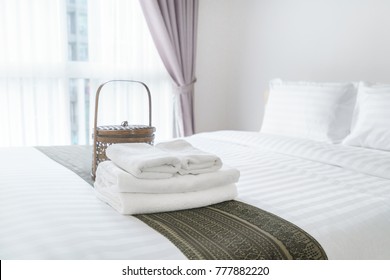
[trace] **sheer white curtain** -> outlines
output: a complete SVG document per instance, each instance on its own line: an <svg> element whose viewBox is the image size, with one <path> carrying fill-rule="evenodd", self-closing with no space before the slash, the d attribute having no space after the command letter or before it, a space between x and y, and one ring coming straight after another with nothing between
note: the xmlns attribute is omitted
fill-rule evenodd
<svg viewBox="0 0 390 280"><path fill-rule="evenodd" d="M45 145L80 144L90 143L90 137L94 107L94 95L99 84L110 79L129 79L142 80L148 84L152 92L153 112L153 124L157 129L157 139L169 139L172 134L172 101L170 80L155 49L137 0L89 0L87 9L88 27L87 58L72 61L69 57L69 17L67 20L67 4L79 1L86 2L86 0L0 0L0 73L0 146ZM145 96L132 88L124 85L115 85L103 92L100 106L101 110L99 124L120 124L124 119L132 123L147 123Z"/></svg>
<svg viewBox="0 0 390 280"><path fill-rule="evenodd" d="M66 30L64 25L66 13L62 16L60 12L63 8L61 1L43 0L0 0L0 125L1 131L0 146L36 145L35 144L47 145L51 143L66 144L69 138L68 96L66 90L66 79L64 79L64 64L66 57L66 36L58 36Z"/></svg>
<svg viewBox="0 0 390 280"><path fill-rule="evenodd" d="M152 97L152 125L157 128L156 139L166 139L171 137L173 129L173 101L171 80L157 52L138 1L130 0L118 0L114 1L96 0L89 7L89 24L96 31L89 35L90 39L90 58L94 79L91 84L91 88L95 88L105 79L127 79L140 80L146 83L150 88ZM147 97L141 86L118 83L105 86L102 92L99 109L100 117L98 123L103 124L120 124L124 119L132 123L148 124L147 105Z"/></svg>

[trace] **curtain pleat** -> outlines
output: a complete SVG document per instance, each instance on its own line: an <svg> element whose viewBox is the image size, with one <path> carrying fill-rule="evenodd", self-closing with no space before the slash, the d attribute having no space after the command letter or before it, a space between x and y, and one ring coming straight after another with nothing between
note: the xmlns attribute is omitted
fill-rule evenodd
<svg viewBox="0 0 390 280"><path fill-rule="evenodd" d="M193 106L194 84L196 82L195 71L197 31L198 11L198 0L140 0L141 6L157 49L162 59L164 64L174 83L175 87L175 96L174 101L176 136L188 136L194 134L194 117Z"/></svg>

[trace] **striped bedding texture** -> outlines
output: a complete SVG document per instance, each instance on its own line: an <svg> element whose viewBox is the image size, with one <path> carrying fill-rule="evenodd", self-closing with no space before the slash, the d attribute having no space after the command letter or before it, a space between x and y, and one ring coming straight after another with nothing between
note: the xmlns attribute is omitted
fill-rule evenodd
<svg viewBox="0 0 390 280"><path fill-rule="evenodd" d="M390 259L390 154L386 152L270 135L254 132L221 131L196 135L186 139L197 148L219 155L226 164L238 168L242 174L238 186L239 200L275 214L295 224L310 234L322 245L329 259ZM166 239L134 217L121 215L96 198L89 184L72 172L33 148L0 149L3 160L0 170L0 259L185 259L182 253Z"/></svg>

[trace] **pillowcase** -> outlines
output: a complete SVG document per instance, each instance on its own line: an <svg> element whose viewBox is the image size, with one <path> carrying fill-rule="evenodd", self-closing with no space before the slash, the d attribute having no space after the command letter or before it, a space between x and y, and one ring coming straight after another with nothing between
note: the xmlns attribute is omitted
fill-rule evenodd
<svg viewBox="0 0 390 280"><path fill-rule="evenodd" d="M331 143L340 143L349 133L357 94L356 85L352 83L325 83L303 82L288 82L279 79L270 81L270 92L261 132L279 135L295 137Z"/></svg>
<svg viewBox="0 0 390 280"><path fill-rule="evenodd" d="M372 84L361 82L359 85L357 102L354 115L351 134L344 140L343 144L381 150L390 151L390 85Z"/></svg>

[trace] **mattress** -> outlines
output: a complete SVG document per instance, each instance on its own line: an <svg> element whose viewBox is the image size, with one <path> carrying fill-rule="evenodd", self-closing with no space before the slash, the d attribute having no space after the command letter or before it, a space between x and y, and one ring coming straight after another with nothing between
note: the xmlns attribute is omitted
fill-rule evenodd
<svg viewBox="0 0 390 280"><path fill-rule="evenodd" d="M309 233L322 245L329 259L390 259L390 155L386 152L277 136L254 132L230 131L220 131L211 133L202 133L186 138L190 143L199 148L219 155L226 164L239 169L242 174L237 185L239 194L237 199L277 215L293 223ZM0 259L185 259L184 255L167 239L134 217L121 215L95 197L93 190L89 184L77 175L33 147L0 149L0 155L3 160L0 164Z"/></svg>

